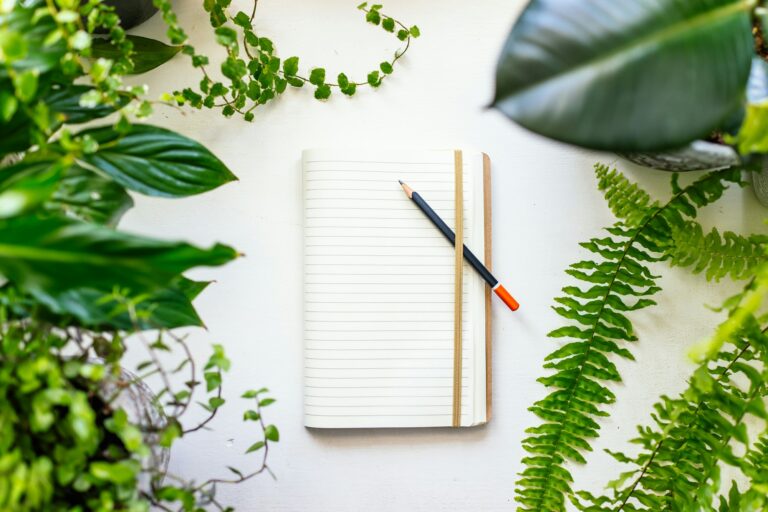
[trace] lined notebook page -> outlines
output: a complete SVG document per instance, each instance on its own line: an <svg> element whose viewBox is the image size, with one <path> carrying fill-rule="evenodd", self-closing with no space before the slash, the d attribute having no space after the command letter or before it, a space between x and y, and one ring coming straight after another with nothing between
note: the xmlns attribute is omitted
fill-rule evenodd
<svg viewBox="0 0 768 512"><path fill-rule="evenodd" d="M421 194L448 224L454 227L454 151L361 151L307 150L303 156L304 208L304 338L305 426L324 428L450 426L452 417L454 289L454 249L404 193L398 182L400 178ZM461 426L485 422L485 378L484 283L466 264L464 270ZM464 242L483 260L483 220L482 155L464 152Z"/></svg>

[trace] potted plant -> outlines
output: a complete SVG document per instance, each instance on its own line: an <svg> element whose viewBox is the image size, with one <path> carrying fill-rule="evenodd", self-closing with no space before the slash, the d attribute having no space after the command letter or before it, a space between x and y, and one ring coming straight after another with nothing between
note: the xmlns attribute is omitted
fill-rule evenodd
<svg viewBox="0 0 768 512"><path fill-rule="evenodd" d="M223 162L198 142L162 127L135 122L151 114L151 104L143 98L144 87L123 85L122 76L131 69L131 47L113 9L101 1L5 2L0 7L0 274L0 457L0 510L148 510L152 505L168 511L222 506L215 496L216 485L242 482L265 471L269 444L280 439L277 428L264 422L261 409L273 402L265 389L244 391L243 397L253 404L243 417L257 432L249 451L263 458L250 473L231 468L232 478L214 478L196 483L165 473L161 450L209 424L223 404L222 379L230 364L221 345L212 345L212 354L203 365L193 359L184 339L173 331L178 327L203 325L192 301L209 283L190 280L182 274L191 267L224 265L239 255L233 248L218 243L208 248L127 233L117 228L121 215L134 205L129 192L162 197L184 197L209 191L236 179ZM112 58L93 58L91 33L104 28L117 52ZM145 350L146 357L132 377L122 366L128 345ZM189 424L184 416L198 401L208 413L201 422ZM155 394L147 393L142 383L156 379Z"/></svg>
<svg viewBox="0 0 768 512"><path fill-rule="evenodd" d="M614 169L597 164L596 177L617 222L581 245L588 256L567 267L568 282L552 305L562 323L547 335L560 343L545 359L542 383L547 394L529 407L537 423L526 429L524 457L516 487L518 511L586 510L590 511L756 511L768 508L767 455L768 342L764 311L768 279L768 261L765 234L743 235L702 227L696 219L699 210L719 200L729 186L745 186L744 171L751 171L758 191L768 148L768 110L762 26L766 13L761 2L588 0L563 2L531 0L512 29L498 63L494 107L524 127L556 140L593 149L615 151L645 165L678 171L720 168L685 181L673 174L668 199L657 199ZM655 295L662 292L658 262L689 269L713 282L729 278L741 283L740 291L715 309L726 318L706 341L691 340L687 351L696 366L682 392L658 398L648 420L637 427L633 450L606 450L622 467L622 471L597 491L579 490L572 473L584 465L616 398L612 384L622 382L620 359L633 360L633 343L639 341L632 322L636 311L657 306Z"/></svg>
<svg viewBox="0 0 768 512"><path fill-rule="evenodd" d="M672 171L698 170L741 165L758 147L733 148L750 135L739 132L763 117L761 104L768 96L766 76L766 47L761 33L766 11L758 2L665 2L640 6L633 2L575 2L567 10L546 1L531 1L516 23L506 42L497 66L495 107L521 125L544 136L593 149L614 151L639 164ZM604 9L628 9L632 15L604 18ZM565 20L572 15L584 23L572 24ZM765 173L754 175L761 185Z"/></svg>

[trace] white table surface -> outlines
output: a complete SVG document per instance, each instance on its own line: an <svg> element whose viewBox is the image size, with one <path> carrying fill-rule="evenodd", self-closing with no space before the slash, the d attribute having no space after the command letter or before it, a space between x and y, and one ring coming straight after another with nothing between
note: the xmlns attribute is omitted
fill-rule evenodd
<svg viewBox="0 0 768 512"><path fill-rule="evenodd" d="M152 121L199 140L221 157L241 180L208 194L178 201L140 198L123 225L132 231L207 244L223 240L247 255L224 268L199 270L194 276L218 280L196 302L209 330L190 330L192 344L199 358L207 356L209 342L224 343L234 366L225 379L227 403L210 430L187 438L173 449L171 470L193 479L226 474L226 464L245 469L257 459L241 455L258 434L240 421L245 402L238 397L244 389L268 386L278 401L265 412L279 427L282 439L269 454L276 481L265 475L238 487L220 488L221 499L243 511L514 510L514 481L520 468L522 432L536 421L526 408L545 391L535 380L541 373L542 358L557 346L544 335L561 324L550 308L554 296L567 281L562 269L586 254L577 245L614 220L596 188L591 167L595 161L612 162L662 197L667 191L668 174L637 168L609 154L596 154L553 143L524 131L485 106L492 96L495 63L499 49L524 1L387 0L384 11L408 23L418 24L423 32L392 77L376 92L363 88L352 100L337 94L325 103L314 100L309 90L290 90L281 100L259 110L252 125L208 111L183 113L160 106ZM493 253L495 273L519 299L523 307L514 315L497 300L494 304L494 417L488 426L471 429L311 431L302 427L302 307L300 155L304 147L480 148L493 158ZM588 469L575 468L576 487L597 490L617 473L617 465L601 448L622 448L659 394L679 390L692 366L685 354L687 345L708 335L718 317L704 308L735 288L732 284L707 284L702 278L662 266L664 292L657 297L661 305L632 315L641 341L633 347L637 362L618 362L626 383L614 387L619 400L605 421ZM341 70L363 77L398 46L395 38L363 22L355 0L261 0L255 28L274 41L281 56L300 55L302 67L324 65L333 76ZM747 190L734 190L703 214L701 221L741 232L760 231L765 214ZM175 2L181 19L198 47L215 59L221 55L210 34L200 1ZM142 78L156 95L200 79L181 56ZM135 32L160 37L164 28L157 16ZM235 0L234 6L246 9L246 1Z"/></svg>

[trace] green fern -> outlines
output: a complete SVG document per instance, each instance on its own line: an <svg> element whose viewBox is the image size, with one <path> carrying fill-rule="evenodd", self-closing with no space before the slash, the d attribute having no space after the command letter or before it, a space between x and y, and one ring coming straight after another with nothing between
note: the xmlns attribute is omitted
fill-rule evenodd
<svg viewBox="0 0 768 512"><path fill-rule="evenodd" d="M632 465L633 469L622 474L618 480L609 484L612 496L595 496L586 492L577 493L581 500L573 499L579 509L587 512L606 511L714 511L742 499L732 492L728 499L715 499L721 487L720 474L723 463L739 468L747 464L733 451L737 446L748 447L749 438L746 426L748 419L756 419L768 427L768 414L765 409L764 398L768 392L765 366L768 361L768 339L758 327L755 317L749 317L742 326L738 342L716 356L714 360L700 366L694 373L687 389L676 398L663 397L654 407L653 427L639 427L639 437L632 441L643 448L635 457L609 451L618 461ZM760 459L761 449L751 458L754 463L763 466L767 463ZM761 475L765 476L765 469L761 467Z"/></svg>
<svg viewBox="0 0 768 512"><path fill-rule="evenodd" d="M687 187L680 187L675 176L672 183L673 197L663 205L651 199L649 195L616 171L599 164L595 169L599 184L613 212L622 221L607 230L610 236L593 239L581 245L593 254L595 260L586 260L571 265L567 273L582 283L583 287L569 286L563 289L564 295L556 299L555 311L569 321L566 325L551 332L550 337L567 339L566 343L547 357L545 367L553 373L538 380L552 391L530 408L542 421L540 425L528 429L523 445L528 454L523 460L524 468L517 482L517 501L521 511L559 511L564 509L566 497L571 494L572 476L565 466L567 461L586 462L581 452L590 450L590 441L599 436L597 418L608 415L603 408L616 398L605 384L622 380L611 357L633 358L625 344L636 340L627 313L656 304L649 298L657 292L656 279L646 264L668 258L675 241L672 233L696 216L697 209L719 199L730 183L741 183L739 170L727 170L710 173Z"/></svg>
<svg viewBox="0 0 768 512"><path fill-rule="evenodd" d="M681 226L674 226L672 230L673 242L669 252L671 265L690 267L693 273L706 272L706 279L718 281L728 275L735 280L744 279L754 273L755 267L765 260L765 252L763 246L767 237L759 236L744 237L729 231L725 232L721 235L715 228L705 235L701 226L695 222L686 222Z"/></svg>

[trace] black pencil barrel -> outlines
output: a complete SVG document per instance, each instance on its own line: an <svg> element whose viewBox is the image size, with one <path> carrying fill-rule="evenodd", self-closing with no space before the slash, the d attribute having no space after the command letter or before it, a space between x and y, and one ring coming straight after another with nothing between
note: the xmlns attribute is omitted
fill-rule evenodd
<svg viewBox="0 0 768 512"><path fill-rule="evenodd" d="M421 196L417 192L413 192L411 198L417 205L427 216L431 221L443 234L455 247L455 234L450 228L437 214ZM493 288L498 282L494 277L471 251L463 244L463 252L464 258L483 278Z"/></svg>

